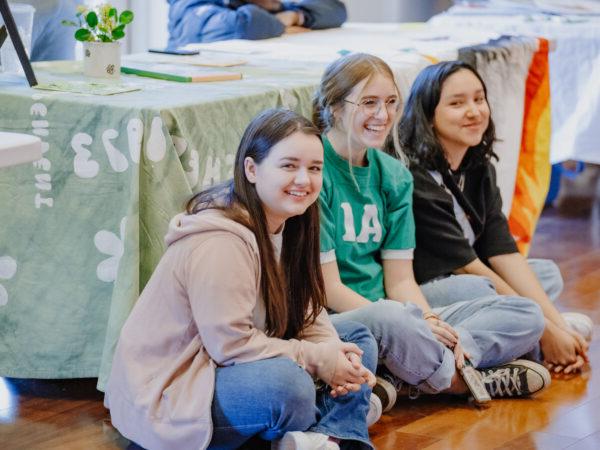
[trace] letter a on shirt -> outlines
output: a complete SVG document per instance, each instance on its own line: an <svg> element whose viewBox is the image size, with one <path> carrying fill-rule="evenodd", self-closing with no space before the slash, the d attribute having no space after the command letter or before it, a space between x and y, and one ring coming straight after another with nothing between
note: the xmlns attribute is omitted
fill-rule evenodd
<svg viewBox="0 0 600 450"><path fill-rule="evenodd" d="M372 204L363 205L363 209L364 209L361 222L361 230L359 235L357 237L354 225L354 218L351 206L347 201L340 204L344 214L344 224L345 232L343 236L343 241L365 243L369 242L372 235L372 242L380 242L382 237L382 228L378 218L378 211L376 205Z"/></svg>

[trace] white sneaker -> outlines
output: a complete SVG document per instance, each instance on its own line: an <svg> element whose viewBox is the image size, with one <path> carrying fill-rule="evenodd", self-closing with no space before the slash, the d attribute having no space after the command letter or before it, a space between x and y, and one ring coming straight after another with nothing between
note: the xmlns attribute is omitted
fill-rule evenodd
<svg viewBox="0 0 600 450"><path fill-rule="evenodd" d="M306 431L296 431L285 433L282 439L272 441L271 446L271 450L340 450L339 446L336 442L329 440L329 436L321 433Z"/></svg>
<svg viewBox="0 0 600 450"><path fill-rule="evenodd" d="M367 426L369 427L377 422L381 418L383 410L381 399L375 394L371 393L369 404L369 410L366 418Z"/></svg>
<svg viewBox="0 0 600 450"><path fill-rule="evenodd" d="M569 326L574 330L580 334L585 338L587 342L591 342L593 331L593 327L594 325L590 317L584 314L576 312L566 312L561 314L564 319Z"/></svg>

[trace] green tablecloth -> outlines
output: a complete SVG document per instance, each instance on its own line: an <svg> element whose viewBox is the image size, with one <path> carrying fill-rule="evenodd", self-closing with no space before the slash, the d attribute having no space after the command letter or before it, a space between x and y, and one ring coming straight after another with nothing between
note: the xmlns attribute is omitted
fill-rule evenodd
<svg viewBox="0 0 600 450"><path fill-rule="evenodd" d="M38 134L44 142L44 158L36 163L0 170L0 350L0 376L48 378L99 377L99 388L105 383L119 330L165 248L163 238L170 218L179 211L192 192L231 175L233 159L241 134L253 116L265 108L285 106L309 116L311 98L323 66L272 62L267 66L250 65L231 69L244 72L243 81L185 84L124 76L123 81L140 85L143 90L105 97L33 90L21 84L0 83L0 130ZM43 80L62 72L59 77L77 79L75 63L38 66L37 77Z"/></svg>

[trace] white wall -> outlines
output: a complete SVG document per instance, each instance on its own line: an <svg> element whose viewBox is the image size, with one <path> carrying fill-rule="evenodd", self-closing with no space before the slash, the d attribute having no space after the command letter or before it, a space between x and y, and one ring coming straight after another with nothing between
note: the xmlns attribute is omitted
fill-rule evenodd
<svg viewBox="0 0 600 450"><path fill-rule="evenodd" d="M149 48L162 48L166 47L168 39L168 31L167 27L168 21L168 4L166 0L127 0L131 9L137 16L133 23L132 35L133 35L130 48L131 52L141 52L145 51Z"/></svg>

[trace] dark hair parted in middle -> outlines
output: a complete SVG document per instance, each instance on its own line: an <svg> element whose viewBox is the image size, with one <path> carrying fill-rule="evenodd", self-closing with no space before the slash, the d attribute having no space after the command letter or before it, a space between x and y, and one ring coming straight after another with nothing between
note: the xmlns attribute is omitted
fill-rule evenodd
<svg viewBox="0 0 600 450"><path fill-rule="evenodd" d="M284 227L280 264L276 259L267 226L266 216L254 184L250 183L245 174L244 162L246 157L251 157L258 165L264 160L276 144L297 131L320 138L320 132L309 120L290 110L270 109L264 111L254 118L244 132L236 154L233 179L198 193L188 201L186 209L188 214L194 214L206 209L221 209L225 216L249 228L255 235L259 249L261 268L261 294L266 307L266 331L269 335L286 339L298 337L304 328L312 324L325 305L325 293L319 258L319 220L318 201L311 204L303 214L287 219Z"/></svg>
<svg viewBox="0 0 600 450"><path fill-rule="evenodd" d="M483 87L486 103L487 101L487 89L483 80L473 67L463 61L448 61L429 66L422 70L413 83L399 126L399 141L402 149L412 162L420 165L429 170L446 171L449 167L443 148L435 132L433 125L436 108L439 104L444 83L451 75L461 70L469 70L478 78ZM469 165L476 165L489 162L492 157L498 159L497 155L493 151L493 144L496 139L493 121L490 117L488 126L483 135L482 140L478 145L470 148L465 158L465 162ZM387 149L388 153L395 156L392 149Z"/></svg>

